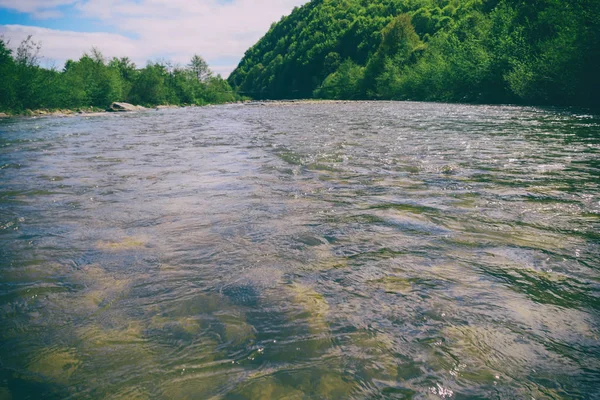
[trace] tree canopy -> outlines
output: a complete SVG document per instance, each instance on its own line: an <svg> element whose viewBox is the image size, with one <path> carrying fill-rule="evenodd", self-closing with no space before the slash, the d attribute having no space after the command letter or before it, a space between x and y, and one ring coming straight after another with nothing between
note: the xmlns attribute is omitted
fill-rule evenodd
<svg viewBox="0 0 600 400"><path fill-rule="evenodd" d="M257 98L299 98L314 97L344 99L400 99L471 102L573 105L599 107L600 75L595 71L600 62L600 3L596 0L534 0L382 0L375 2L363 0L313 0L271 26L265 36L249 49L229 79L231 85L247 95Z"/></svg>
<svg viewBox="0 0 600 400"><path fill-rule="evenodd" d="M0 111L15 113L20 113L27 110L95 107L104 108L116 101L123 101L148 106L168 104L174 105L193 104L199 105L235 101L238 97L226 81L219 76L214 76L207 63L198 55L193 56L189 66L172 68L165 62L149 62L145 68L139 68L127 57L107 60L98 49L93 49L78 60L68 60L62 70L40 68L39 63L39 52L42 45L29 37L20 44L14 56L4 39L0 39Z"/></svg>

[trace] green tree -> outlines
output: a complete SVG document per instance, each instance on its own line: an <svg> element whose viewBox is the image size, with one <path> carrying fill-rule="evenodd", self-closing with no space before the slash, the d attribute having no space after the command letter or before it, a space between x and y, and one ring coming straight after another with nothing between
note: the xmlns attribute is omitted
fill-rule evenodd
<svg viewBox="0 0 600 400"><path fill-rule="evenodd" d="M208 65L206 61L200 56L196 54L192 58L188 66L189 68L194 74L199 81L203 82L209 79L213 74Z"/></svg>
<svg viewBox="0 0 600 400"><path fill-rule="evenodd" d="M27 38L22 41L17 49L15 60L18 65L29 67L34 67L39 65L39 53L41 49L41 43L33 41L31 34Z"/></svg>
<svg viewBox="0 0 600 400"><path fill-rule="evenodd" d="M154 105L165 104L167 99L167 86L165 85L168 74L164 65L154 63L149 63L145 68L141 70L132 87L130 97L135 104Z"/></svg>
<svg viewBox="0 0 600 400"><path fill-rule="evenodd" d="M597 107L600 100L600 75L596 72L600 61L600 3L596 0L575 0L567 2L559 0L382 0L374 3L361 0L310 1L275 24L246 54L229 78L231 86L259 98L292 98L310 96L311 92L316 96L343 98L350 95L356 97L479 102L517 102L541 104L571 104ZM335 89L338 80L346 79L348 72L363 69L360 94ZM356 67L341 69L341 60L350 60Z"/></svg>
<svg viewBox="0 0 600 400"><path fill-rule="evenodd" d="M381 42L375 54L369 61L366 67L363 85L363 90L369 98L375 97L392 98L398 97L394 91L398 88L397 82L402 67L406 64L411 61L411 56L415 50L419 48L422 44L412 25L410 16L407 14L401 14L392 20L381 32Z"/></svg>
<svg viewBox="0 0 600 400"><path fill-rule="evenodd" d="M239 96L221 76L212 76L212 72L199 56L192 58L192 66L185 68L173 68L169 61L150 63L140 71L128 57L114 58L108 63L100 51L94 48L77 60L68 60L62 71L38 67L40 45L29 37L20 44L15 58L4 40L0 37L0 111L22 112L28 109L53 108L76 108L94 106L103 108L115 101L124 101L151 106L163 104L197 104L220 103L238 100Z"/></svg>
<svg viewBox="0 0 600 400"><path fill-rule="evenodd" d="M106 65L103 55L96 49L92 49L90 55L85 54L76 62L72 61L68 61L65 66L64 72L66 80L72 85L69 91L70 105L74 108L77 104L90 105L106 108L110 103L122 99L122 93L121 80L119 70L110 67Z"/></svg>
<svg viewBox="0 0 600 400"><path fill-rule="evenodd" d="M138 73L137 67L134 62L127 57L118 58L114 57L109 63L108 68L117 71L120 79L121 93L121 99L129 100L130 92L132 87L137 77Z"/></svg>
<svg viewBox="0 0 600 400"><path fill-rule="evenodd" d="M17 107L16 90L15 86L16 76L16 69L14 61L12 57L12 52L8 47L4 39L0 37L0 111L14 111Z"/></svg>
<svg viewBox="0 0 600 400"><path fill-rule="evenodd" d="M352 61L348 59L341 64L338 70L328 76L323 83L322 86L315 90L315 97L329 99L357 99L361 97L361 90L363 75L363 68L359 66Z"/></svg>

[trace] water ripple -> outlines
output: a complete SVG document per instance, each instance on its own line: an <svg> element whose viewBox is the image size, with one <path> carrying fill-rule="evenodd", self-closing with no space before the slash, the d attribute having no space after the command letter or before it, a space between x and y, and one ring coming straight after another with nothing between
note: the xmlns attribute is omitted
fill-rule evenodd
<svg viewBox="0 0 600 400"><path fill-rule="evenodd" d="M150 398L297 399L434 398L595 398L600 368L600 197L599 116L568 110L523 107L381 102L239 105L159 111L89 118L0 120L0 398Z"/></svg>

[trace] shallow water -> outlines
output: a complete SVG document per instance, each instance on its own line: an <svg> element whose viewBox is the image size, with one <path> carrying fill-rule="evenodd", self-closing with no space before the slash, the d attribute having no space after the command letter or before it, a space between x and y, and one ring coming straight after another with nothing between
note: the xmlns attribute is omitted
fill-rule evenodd
<svg viewBox="0 0 600 400"><path fill-rule="evenodd" d="M583 399L600 397L600 117L570 110L382 102L374 103L236 105L64 119L53 118L0 121L0 399L434 399L438 398L525 399Z"/></svg>

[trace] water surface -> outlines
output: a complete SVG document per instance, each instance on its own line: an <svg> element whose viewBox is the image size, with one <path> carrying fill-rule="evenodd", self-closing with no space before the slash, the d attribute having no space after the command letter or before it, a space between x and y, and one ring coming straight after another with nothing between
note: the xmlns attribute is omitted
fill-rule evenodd
<svg viewBox="0 0 600 400"><path fill-rule="evenodd" d="M381 102L300 104L236 105L64 119L52 118L0 121L0 399L514 399L584 399L600 397L600 117L570 110Z"/></svg>

